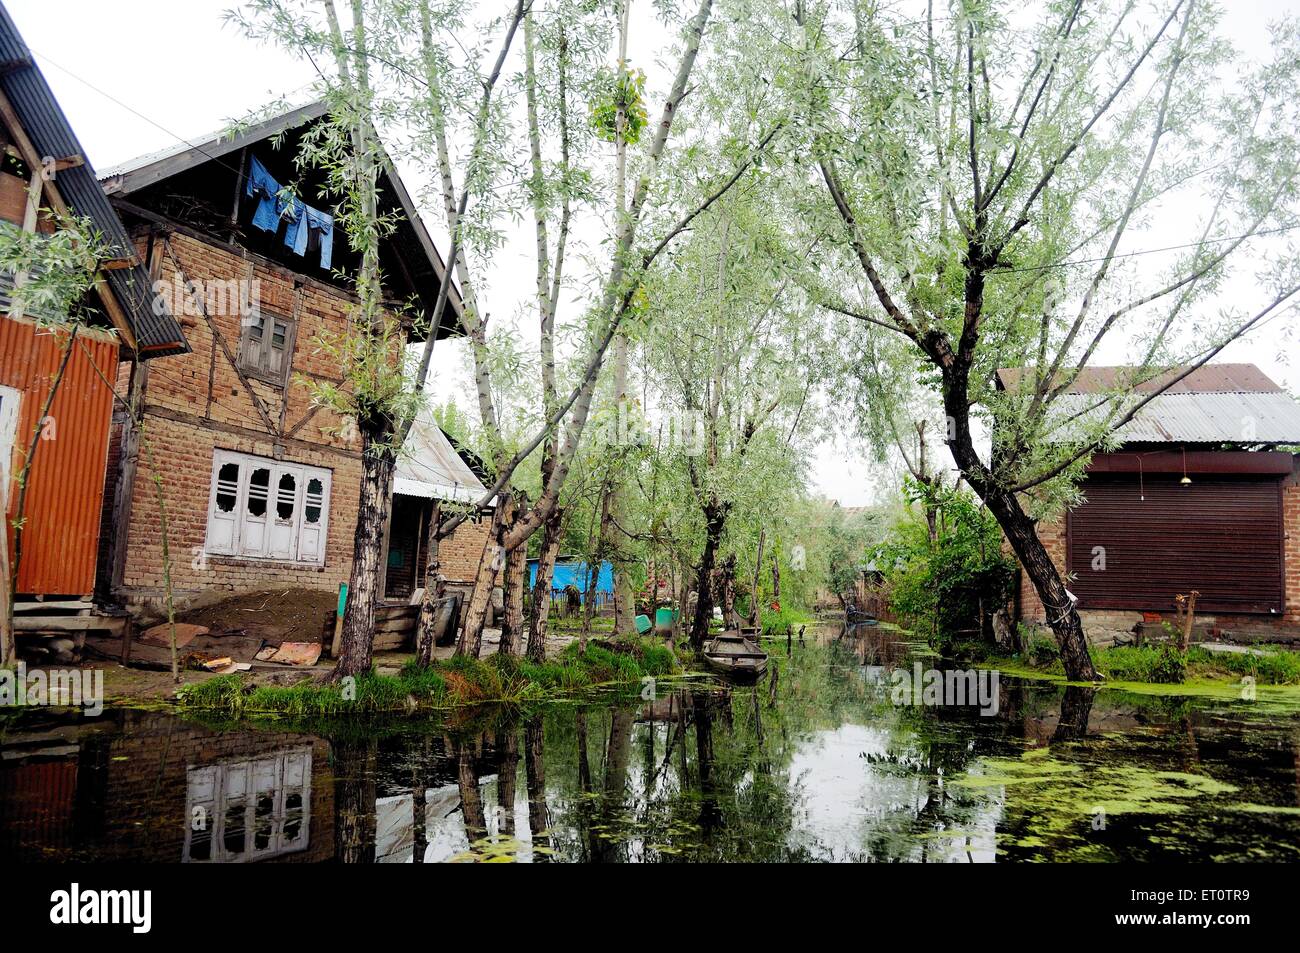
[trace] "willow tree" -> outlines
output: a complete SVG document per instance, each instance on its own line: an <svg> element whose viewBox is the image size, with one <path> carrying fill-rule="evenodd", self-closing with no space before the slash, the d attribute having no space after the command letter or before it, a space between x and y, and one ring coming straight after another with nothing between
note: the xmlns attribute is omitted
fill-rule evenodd
<svg viewBox="0 0 1300 953"><path fill-rule="evenodd" d="M698 650L705 641L713 609L719 598L730 611L742 553L753 552L747 543L726 547L726 535L737 519L748 525L756 542L764 519L777 515L781 499L801 483L795 439L814 420L810 398L819 386L827 345L808 320L807 301L798 288L778 275L770 263L781 256L780 236L762 207L749 196L738 194L722 202L698 222L692 236L645 287L654 311L687 319L658 321L644 343L648 372L657 382L663 406L679 423L680 447L673 448L702 532L694 570L697 597L690 625L690 641Z"/></svg>
<svg viewBox="0 0 1300 953"><path fill-rule="evenodd" d="M1036 3L963 0L912 6L814 0L798 5L793 19L775 8L754 25L754 40L801 111L810 163L792 179L804 226L825 240L818 263L831 309L859 320L861 333L898 337L937 392L948 425L944 440L961 474L996 519L1041 598L1070 678L1096 679L1073 596L1036 532L1036 520L1070 501L1092 451L1114 445L1116 431L1158 393L1219 353L1228 343L1288 312L1300 284L1296 258L1265 237L1296 225L1300 40L1294 22L1277 26L1267 62L1247 62L1223 39L1218 8L1202 0L1053 0ZM1123 348L1134 367L1116 387L1083 407L1069 391L1082 366ZM1022 367L1018 385L1002 392L995 382L998 367ZM991 451L980 452L979 425L991 435ZM1156 385L1134 396L1133 386L1150 379ZM1232 298L1220 294L1235 276Z"/></svg>

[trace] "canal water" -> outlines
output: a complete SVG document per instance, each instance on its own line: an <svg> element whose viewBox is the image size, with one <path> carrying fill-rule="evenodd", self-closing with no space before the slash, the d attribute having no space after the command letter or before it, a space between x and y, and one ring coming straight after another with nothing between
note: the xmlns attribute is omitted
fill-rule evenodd
<svg viewBox="0 0 1300 953"><path fill-rule="evenodd" d="M354 862L863 861L990 862L1013 860L1291 860L1300 855L1300 709L1236 697L1166 696L1077 688L1006 676L978 683L997 694L900 693L900 685L933 661L913 654L897 629L821 630L803 643L767 642L779 672L778 683L728 687L704 678L661 684L597 704L556 703L527 711L497 708L367 722L223 724L164 711L108 710L97 718L51 710L0 711L0 859L22 861Z"/></svg>

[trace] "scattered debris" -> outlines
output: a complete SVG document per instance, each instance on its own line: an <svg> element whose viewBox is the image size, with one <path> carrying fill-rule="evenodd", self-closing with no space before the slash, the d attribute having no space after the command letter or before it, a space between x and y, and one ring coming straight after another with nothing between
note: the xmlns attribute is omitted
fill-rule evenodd
<svg viewBox="0 0 1300 953"><path fill-rule="evenodd" d="M314 665L320 658L322 647L319 642L284 642L278 646L268 646L256 653L255 660L289 665L306 666Z"/></svg>

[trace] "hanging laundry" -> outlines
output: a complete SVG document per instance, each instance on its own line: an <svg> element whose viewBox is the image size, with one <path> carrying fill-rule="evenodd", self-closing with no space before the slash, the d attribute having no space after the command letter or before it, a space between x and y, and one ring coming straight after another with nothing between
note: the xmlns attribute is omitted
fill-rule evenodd
<svg viewBox="0 0 1300 953"><path fill-rule="evenodd" d="M286 231L285 244L290 246L297 254L305 256L309 246L310 233L315 232L319 234L320 267L327 270L331 265L332 251L333 216L320 210L298 203L294 224Z"/></svg>
<svg viewBox="0 0 1300 953"><path fill-rule="evenodd" d="M279 226L282 203L279 197L281 187L256 157L250 157L250 164L245 192L248 197L258 197L258 204L252 219L252 224L262 230L274 233Z"/></svg>

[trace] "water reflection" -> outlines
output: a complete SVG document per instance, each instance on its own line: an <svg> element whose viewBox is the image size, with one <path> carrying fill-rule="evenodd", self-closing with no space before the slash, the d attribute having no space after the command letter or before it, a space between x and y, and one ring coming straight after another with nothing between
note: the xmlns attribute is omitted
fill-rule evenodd
<svg viewBox="0 0 1300 953"><path fill-rule="evenodd" d="M911 662L899 631L882 626L813 631L772 652L780 678L750 687L692 683L647 702L637 698L581 706L555 705L528 712L485 710L448 716L277 730L228 730L163 713L113 712L96 719L47 711L6 712L0 744L0 856L25 861L73 859L210 862L673 861L989 861L1001 859L1289 859L1300 839L1300 715L1261 712L1248 703L1139 696L1002 678L997 717L984 717L972 706L896 706L890 699L889 672Z"/></svg>

